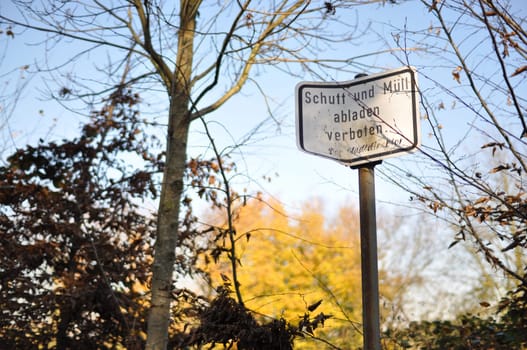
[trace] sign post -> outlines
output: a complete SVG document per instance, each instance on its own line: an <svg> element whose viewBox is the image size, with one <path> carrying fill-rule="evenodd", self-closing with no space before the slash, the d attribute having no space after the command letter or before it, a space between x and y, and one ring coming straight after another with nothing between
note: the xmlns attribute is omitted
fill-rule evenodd
<svg viewBox="0 0 527 350"><path fill-rule="evenodd" d="M363 327L363 335L364 349L369 350L381 350L380 337L380 324L378 274L376 223L375 190L374 164L359 166L359 188L360 222L361 262L362 285Z"/></svg>
<svg viewBox="0 0 527 350"><path fill-rule="evenodd" d="M411 66L373 75L357 75L355 80L341 83L325 83L305 82L297 85L295 97L297 102L296 111L297 144L300 149L306 152L338 161L359 171L360 228L363 318L363 338L365 350L381 350L380 335L379 299L374 167L386 158L401 155L415 151L420 143L417 83L417 74Z"/></svg>

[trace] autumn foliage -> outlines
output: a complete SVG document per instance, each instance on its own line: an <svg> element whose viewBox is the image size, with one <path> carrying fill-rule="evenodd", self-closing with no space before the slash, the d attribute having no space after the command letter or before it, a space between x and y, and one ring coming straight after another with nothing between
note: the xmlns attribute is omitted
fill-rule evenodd
<svg viewBox="0 0 527 350"><path fill-rule="evenodd" d="M358 216L355 208L343 208L331 219L325 218L322 202L315 200L302 204L302 210L296 215L289 212L277 202L268 203L260 199L251 201L237 208L234 223L239 255L235 256L239 265L238 280L245 305L262 322L274 319L286 319L296 330L295 349L318 349L326 342L339 346L361 343L360 248L358 233ZM225 255L217 264L208 264L213 286L226 283L231 287L234 282L229 278L230 262Z"/></svg>
<svg viewBox="0 0 527 350"><path fill-rule="evenodd" d="M0 319L0 337L5 348L75 348L90 349L120 345L130 349L141 349L144 344L146 292L150 274L152 234L155 228L155 216L140 209L137 199L157 196L154 176L162 164L149 151L150 143L141 132L142 124L135 107L140 97L127 90L119 90L107 100L104 107L91 115L91 121L83 127L80 138L46 143L42 139L38 145L17 150L8 160L8 164L0 169L0 301L3 315ZM143 169L131 168L121 156L126 153L134 153L144 164Z"/></svg>

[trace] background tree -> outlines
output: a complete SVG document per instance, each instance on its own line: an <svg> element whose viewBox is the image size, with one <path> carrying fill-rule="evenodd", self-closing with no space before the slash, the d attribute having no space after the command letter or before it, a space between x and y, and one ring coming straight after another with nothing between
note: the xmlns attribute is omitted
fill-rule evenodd
<svg viewBox="0 0 527 350"><path fill-rule="evenodd" d="M360 255L356 233L350 232L329 232L322 211L322 206L316 202L307 206L299 216L294 218L277 203L271 204L261 200L250 200L244 205L240 204L235 213L234 224L237 234L235 242L218 242L219 247L227 249L234 243L237 247L238 254L235 259L239 262L238 281L244 296L244 304L257 315L259 319L286 319L305 337L318 339L336 346L341 343L360 342L360 333L357 333L360 308ZM230 260L225 257L220 257L218 265L209 265L212 286L217 285L230 274ZM303 340L297 337L295 341L295 348L307 349L321 347L323 343ZM316 327L312 327L311 316L320 320ZM229 278L228 283L237 283ZM222 222L221 218L214 221ZM325 324L329 330L324 329Z"/></svg>
<svg viewBox="0 0 527 350"><path fill-rule="evenodd" d="M41 140L36 147L28 146L8 157L6 166L1 168L0 197L0 252L4 253L0 265L1 272L0 299L4 316L0 321L0 334L9 348L52 347L65 350L74 346L84 349L124 347L128 349L143 349L146 341L146 314L149 307L148 286L151 281L152 247L156 215L144 208L143 203L158 196L157 178L164 168L163 155L151 153L151 149L158 150L159 142L144 132L144 122L138 111L139 96L128 89L119 89L106 100L101 110L92 112L89 123L83 126L79 137L59 142ZM236 325L235 332L245 331L242 327L251 327L252 337L244 337L245 344L261 344L262 333L278 331L284 338L277 338L284 347L290 344L293 332L289 332L283 320L260 326L244 308L221 293L218 300L209 300L183 287L172 291L177 304L170 311L175 322L170 331L170 344L177 348L198 343L211 335L206 329L200 328L190 334L184 326L195 322L207 312L215 319L222 310L213 306L224 299L249 322ZM208 248L203 243L209 231L198 226L190 205L191 201L187 197L183 202L186 206L184 218L181 222L178 249L182 252L174 269L180 276L205 276L194 261ZM213 178L233 167L219 158L211 160L190 159L184 181L214 206L220 206L219 188ZM201 310L200 306L212 302L212 309Z"/></svg>
<svg viewBox="0 0 527 350"><path fill-rule="evenodd" d="M515 310L525 310L524 288L526 284L526 253L525 178L526 131L525 124L526 101L521 92L525 89L527 37L524 24L526 19L520 2L476 0L467 2L455 1L421 1L433 20L427 29L405 28L393 33L394 44L403 47L419 41L434 58L432 66L422 65L410 51L399 58L406 64L417 64L422 82L426 81L427 89L421 90L423 115L430 136L421 150L422 162L412 169L403 162L384 166L386 176L409 192L412 200L423 210L444 220L455 233L450 248L456 249L463 245L475 258L484 277L467 296L474 311L491 306L490 310L510 322L501 299ZM494 327L493 319L486 322L478 319L462 318L460 327L475 330L476 338L481 330L480 325ZM499 331L508 335L503 329L527 330L524 318L514 318L515 325L500 324ZM517 337L513 342L499 343L504 348L520 348L523 340ZM498 346L492 340L481 348ZM452 325L441 324L447 328Z"/></svg>
<svg viewBox="0 0 527 350"><path fill-rule="evenodd" d="M361 277L358 211L352 207L341 207L334 216L328 217L326 207L319 200L309 200L301 205L302 210L294 214L287 211L280 203L264 201L260 198L239 201L234 211L233 225L236 235L235 241L221 240L216 233L211 240L217 247L215 251L230 251L232 244L236 245L236 256L226 254L214 255L206 260L211 279L204 287L214 288L225 283L233 289L237 282L244 297L243 302L260 320L285 319L301 336L295 336L294 344L297 349L344 348L360 347L362 342L361 315ZM399 250L396 263L385 254L381 254L381 263L385 268L381 270L381 292L383 299L383 328L398 326L407 320L404 313L409 303L404 300L411 298L411 290L423 283L422 270L426 268L426 264L421 264L421 259ZM406 223L404 218L400 218L398 223L382 220L393 236L411 238L402 231L410 231L411 224ZM399 244L407 247L412 245L412 240L398 241L392 237L389 247L380 246L381 252ZM220 223L215 230L220 233L227 217L220 212L211 221ZM421 268L414 271L404 271L404 260L408 260L408 264L416 263ZM237 280L233 280L231 272L232 260L238 263ZM218 260L220 264L212 264L213 260Z"/></svg>
<svg viewBox="0 0 527 350"><path fill-rule="evenodd" d="M157 148L156 141L142 132L142 123L137 110L139 96L128 89L119 89L108 98L103 108L92 113L90 122L84 126L80 136L74 139L46 143L42 140L37 147L30 146L19 150L8 158L8 164L0 169L0 300L3 315L0 319L0 335L6 348L50 348L63 349L76 348L87 349L122 346L131 349L143 349L146 334L145 311L148 306L147 287L150 282L150 270L155 222L155 217L140 207L138 200L158 196L153 174L160 173L162 164L158 157L150 153L150 147ZM127 164L131 153L143 164L142 169L130 168Z"/></svg>
<svg viewBox="0 0 527 350"><path fill-rule="evenodd" d="M1 24L12 26L14 31L24 28L48 33L48 41L58 43L62 40L73 40L79 43L79 50L65 58L66 66L85 54L95 55L97 50L108 50L109 63L99 70L108 74L100 83L83 84L89 91L82 91L68 79L82 80L77 72L64 76L55 97L70 99L95 95L115 85L124 86L134 84L142 89L161 87L169 103L166 134L166 160L160 194L151 293L151 307L148 325L148 349L165 348L167 342L172 296L175 253L183 187L188 133L191 122L218 109L248 82L251 72L258 66L281 63L280 69L293 73L291 64L297 63L302 72L313 70L317 65L326 69L339 64L339 60L325 60L316 53L333 44L349 41L356 30L351 26L339 33L325 34L325 28L337 11L366 2L360 1L341 1L312 3L296 0L273 3L244 1L234 1L219 5L204 4L200 1L181 0L178 5L153 1L99 2L72 1L67 3L60 1L45 2L12 0L18 13L0 14ZM120 69L127 56L131 58L131 72L127 81L116 81L112 79L113 72Z"/></svg>

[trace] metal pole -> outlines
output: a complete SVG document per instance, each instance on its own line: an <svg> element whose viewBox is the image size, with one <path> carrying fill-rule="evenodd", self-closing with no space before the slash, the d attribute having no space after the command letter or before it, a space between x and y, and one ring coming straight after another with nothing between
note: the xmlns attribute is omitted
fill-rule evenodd
<svg viewBox="0 0 527 350"><path fill-rule="evenodd" d="M362 290L363 316L363 338L365 350L381 350L380 338L379 305L378 271L377 256L376 221L375 192L375 187L374 168L377 163L371 163L367 165L359 167L359 185L361 252Z"/></svg>

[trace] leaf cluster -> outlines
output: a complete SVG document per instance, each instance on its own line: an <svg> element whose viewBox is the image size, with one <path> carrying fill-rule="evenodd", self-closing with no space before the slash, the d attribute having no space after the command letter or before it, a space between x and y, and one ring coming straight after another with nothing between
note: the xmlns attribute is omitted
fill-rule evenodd
<svg viewBox="0 0 527 350"><path fill-rule="evenodd" d="M210 203L212 206L219 207L226 205L225 198L220 194L225 192L225 182L223 179L223 175L237 170L234 162L227 162L228 158L227 156L224 157L218 157L210 159L204 159L201 157L195 157L190 159L187 163L185 177L189 183L189 186L196 189L199 198L203 199ZM192 200L188 196L184 198L184 202L189 202Z"/></svg>
<svg viewBox="0 0 527 350"><path fill-rule="evenodd" d="M281 317L277 319L261 318L231 297L232 291L228 282L216 289L217 295L211 302L201 306L198 312L199 325L186 334L182 333L174 337L171 345L177 348L192 346L200 347L207 345L212 348L217 344L229 349L234 348L241 350L255 350L264 349L275 350L293 349L295 338L307 335L313 336L316 328L323 327L326 320L332 317L321 312L315 315L312 314L322 302L321 300L309 306L297 325Z"/></svg>
<svg viewBox="0 0 527 350"><path fill-rule="evenodd" d="M259 323L247 309L230 296L231 291L225 286L217 288L218 295L206 306L199 311L199 326L193 329L184 339L183 344L178 344L179 347L192 345L196 346L222 344L224 348L232 348L236 343L236 348L241 350L274 349L293 349L293 339L297 333L295 328L282 319L272 320L266 323Z"/></svg>
<svg viewBox="0 0 527 350"><path fill-rule="evenodd" d="M488 196L482 197L469 204L465 205L462 209L463 215L474 218L481 223L487 222L491 225L498 225L504 227L514 227L517 229L511 234L498 234L499 239L505 242L506 246L501 250L505 252L518 247L527 248L527 227L522 223L526 220L527 210L527 200L523 192L513 195L504 194L496 198Z"/></svg>
<svg viewBox="0 0 527 350"><path fill-rule="evenodd" d="M476 315L469 314L460 316L454 321L443 320L411 322L407 329L400 332L387 331L384 336L394 342L393 349L409 349L438 350L450 349L454 350L477 349L491 349L502 350L525 349L527 345L527 312L525 295L526 287L521 287L517 290L510 293L508 297L503 299L500 305L500 309L504 314L500 317L494 317L482 318Z"/></svg>

